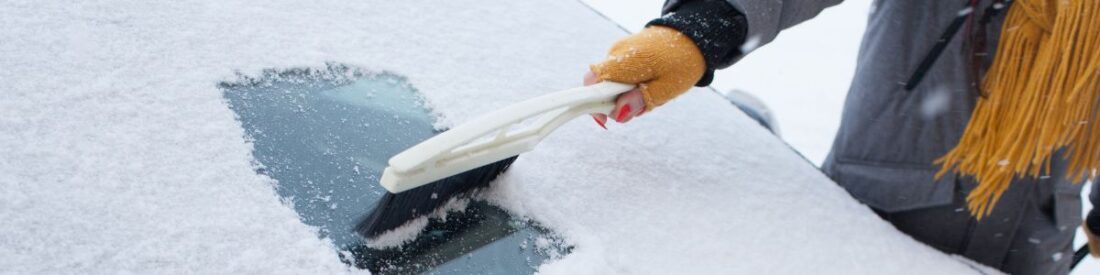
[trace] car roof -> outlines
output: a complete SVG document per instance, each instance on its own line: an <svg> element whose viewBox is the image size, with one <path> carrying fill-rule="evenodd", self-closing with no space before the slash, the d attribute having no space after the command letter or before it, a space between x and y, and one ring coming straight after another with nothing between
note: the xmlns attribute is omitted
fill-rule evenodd
<svg viewBox="0 0 1100 275"><path fill-rule="evenodd" d="M4 223L0 227L0 264L16 272L73 272L111 270L211 273L332 273L349 271L334 249L275 197L271 180L254 172L250 145L215 84L237 73L253 74L269 67L322 66L330 60L408 76L440 118L438 128L457 125L475 116L544 93L578 85L587 64L602 58L608 45L626 33L576 1L390 1L350 2L346 1L242 3L152 3L122 0L109 3L68 4L36 2L0 8L0 18L16 27L0 29L5 42L0 75L12 88L0 103L0 127L16 133L0 137L0 177ZM611 125L607 132L584 120L570 122L517 161L494 185L488 200L518 215L526 216L563 235L575 249L567 256L539 267L545 273L820 273L879 274L972 273L972 267L904 236L853 199L783 143L710 90L697 89L627 125Z"/></svg>

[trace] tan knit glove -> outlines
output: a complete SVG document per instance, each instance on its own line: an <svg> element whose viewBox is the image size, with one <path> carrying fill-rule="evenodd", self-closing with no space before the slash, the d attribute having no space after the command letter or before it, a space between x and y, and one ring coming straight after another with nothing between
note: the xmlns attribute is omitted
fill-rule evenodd
<svg viewBox="0 0 1100 275"><path fill-rule="evenodd" d="M597 79L634 84L639 84L646 110L651 110L669 101L690 89L704 75L705 63L703 55L691 39L672 28L661 26L650 26L640 32L621 39L612 46L606 60L589 66ZM613 110L613 114L620 113Z"/></svg>

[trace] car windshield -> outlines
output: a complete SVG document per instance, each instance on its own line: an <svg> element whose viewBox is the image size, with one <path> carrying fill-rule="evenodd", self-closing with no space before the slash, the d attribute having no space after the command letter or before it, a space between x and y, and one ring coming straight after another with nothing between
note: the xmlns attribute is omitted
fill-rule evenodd
<svg viewBox="0 0 1100 275"><path fill-rule="evenodd" d="M415 240L397 248L371 248L353 230L356 222L373 208L386 191L376 184L389 158L403 150L438 133L433 127L434 117L407 79L393 73L368 73L346 66L333 64L323 69L268 70L259 78L243 76L238 81L219 84L230 107L236 113L252 146L256 172L275 179L276 192L295 209L304 223L318 228L319 237L331 240L345 262L378 273L407 273L412 272L502 274L531 273L545 260L558 257L569 250L555 234L529 221L513 217L498 207L479 201L470 202L465 212L448 214L445 220L432 219Z"/></svg>

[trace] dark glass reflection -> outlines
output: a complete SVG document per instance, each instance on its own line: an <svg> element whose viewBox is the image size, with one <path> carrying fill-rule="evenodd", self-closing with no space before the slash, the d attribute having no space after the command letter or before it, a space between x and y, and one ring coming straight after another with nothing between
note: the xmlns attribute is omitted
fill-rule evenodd
<svg viewBox="0 0 1100 275"><path fill-rule="evenodd" d="M567 253L568 249L553 234L527 221L515 219L499 208L482 202L472 202L465 213L448 215L446 221L432 220L415 241L402 247L383 250L368 248L352 229L356 221L370 210L386 191L376 184L388 159L402 150L436 134L431 113L423 105L416 91L403 77L388 73L369 74L341 65L330 65L324 69L267 70L260 78L241 76L239 81L220 84L230 108L237 114L249 140L253 143L257 172L278 180L275 189L279 195L293 204L303 222L319 228L319 237L331 239L335 246L351 253L342 253L345 261L377 273L511 274L535 272L534 267L555 255Z"/></svg>

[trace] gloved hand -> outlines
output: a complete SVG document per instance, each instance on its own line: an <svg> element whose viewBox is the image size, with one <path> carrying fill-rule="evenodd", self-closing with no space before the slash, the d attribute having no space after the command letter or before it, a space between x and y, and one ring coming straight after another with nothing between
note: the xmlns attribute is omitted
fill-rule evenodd
<svg viewBox="0 0 1100 275"><path fill-rule="evenodd" d="M1100 233L1100 210L1094 209L1090 211L1090 212L1085 221L1083 226L1085 230L1091 255L1096 258L1100 258L1100 235L1097 234Z"/></svg>
<svg viewBox="0 0 1100 275"><path fill-rule="evenodd" d="M624 123L648 110L652 110L690 89L704 74L706 67L703 55L691 39L672 28L661 26L651 26L639 32L618 41L611 47L608 57L604 61L590 65L590 71L585 77L584 85L590 85L605 80L639 85L640 87L620 95L616 102L616 108L610 113L617 122ZM607 114L592 114L602 128L607 118Z"/></svg>

